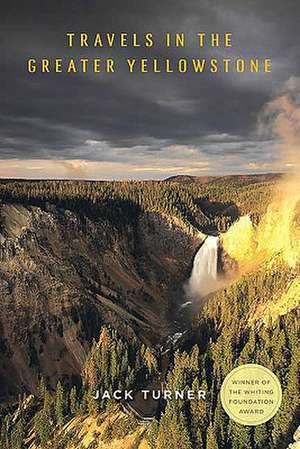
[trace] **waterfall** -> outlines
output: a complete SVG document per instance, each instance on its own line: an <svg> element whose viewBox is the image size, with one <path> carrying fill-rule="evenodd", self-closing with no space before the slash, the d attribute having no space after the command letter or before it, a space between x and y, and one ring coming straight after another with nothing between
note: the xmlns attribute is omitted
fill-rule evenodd
<svg viewBox="0 0 300 449"><path fill-rule="evenodd" d="M208 236L200 248L195 256L191 276L186 287L187 296L191 298L201 298L218 289L218 279L217 266L218 252L219 238L214 236Z"/></svg>

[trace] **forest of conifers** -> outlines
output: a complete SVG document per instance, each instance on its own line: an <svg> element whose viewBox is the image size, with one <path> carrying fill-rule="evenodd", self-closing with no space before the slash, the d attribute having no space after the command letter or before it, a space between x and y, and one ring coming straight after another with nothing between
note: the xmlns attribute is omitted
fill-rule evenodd
<svg viewBox="0 0 300 449"><path fill-rule="evenodd" d="M208 391L207 402L180 400L162 403L156 418L141 434L151 449L286 449L299 420L299 365L300 355L299 332L299 310L294 310L274 320L258 316L252 321L253 312L260 305L278 297L299 273L299 267L292 271L279 261L270 267L265 266L240 278L237 282L218 292L194 317L189 341L169 353L166 384L169 389L204 389ZM109 220L121 233L126 231L126 225L133 225L141 213L150 212L175 217L203 232L217 231L224 232L240 215L249 214L254 224L258 223L270 200L273 181L237 178L206 183L154 182L85 182L67 181L5 182L0 184L0 195L2 202L37 206L48 209L53 205L101 220ZM102 411L113 410L119 405L112 401L106 402L94 400L92 396L97 387L110 390L131 388L138 390L143 384L145 378L155 380L161 375L162 356L158 350L145 344L137 338L128 340L110 326L103 325L98 340L93 343L82 373L82 381L71 388L64 385L64 378L59 381L54 392L41 377L39 393L33 415L28 417L20 405L19 419L12 425L13 408L3 415L0 442L1 449L25 449L29 428L33 429L37 447L59 449L80 446L81 442L74 433L60 433L63 426L75 416L93 416L101 422ZM258 363L271 369L280 379L283 391L283 401L280 410L271 421L256 427L242 426L230 420L222 408L219 397L221 385L227 374L235 367L245 363ZM121 439L141 425L133 416L125 416L115 425L108 424L99 438L103 443ZM141 440L135 443L137 449Z"/></svg>

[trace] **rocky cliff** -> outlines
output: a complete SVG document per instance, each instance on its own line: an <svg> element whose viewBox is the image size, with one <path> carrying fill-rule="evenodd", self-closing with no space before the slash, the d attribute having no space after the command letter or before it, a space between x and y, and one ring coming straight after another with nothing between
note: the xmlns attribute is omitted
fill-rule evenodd
<svg viewBox="0 0 300 449"><path fill-rule="evenodd" d="M180 287L188 275L193 255L202 238L201 233L177 219L157 214L146 213L141 215L137 222L120 229L109 221L80 215L65 209L49 205L44 208L14 204L3 204L0 213L0 301L0 374L1 396L14 395L19 388L34 393L40 373L54 385L58 378L71 377L79 374L93 339L98 337L101 324L110 323L126 336L136 334L147 342L155 343L171 331L169 314L180 295Z"/></svg>

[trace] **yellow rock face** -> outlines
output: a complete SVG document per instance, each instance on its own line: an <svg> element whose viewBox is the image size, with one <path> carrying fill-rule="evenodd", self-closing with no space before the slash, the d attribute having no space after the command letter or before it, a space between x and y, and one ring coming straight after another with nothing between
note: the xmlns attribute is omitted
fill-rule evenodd
<svg viewBox="0 0 300 449"><path fill-rule="evenodd" d="M264 264L265 269L273 267L278 263L285 263L296 276L300 271L300 191L299 180L280 184L278 189L274 193L274 198L257 227L253 226L249 216L242 216L222 237L222 243L225 251L238 262L240 275L257 269ZM285 314L299 306L300 302L300 278L298 275L290 284L285 292L265 303L260 304L253 313L251 321L262 319L266 322L275 320L280 316Z"/></svg>
<svg viewBox="0 0 300 449"><path fill-rule="evenodd" d="M252 224L249 216L241 217L222 237L223 246L226 252L238 262L241 272L249 271L258 267L261 263L266 262L275 256L280 258L292 268L296 267L300 260L300 232L299 219L300 189L298 184L291 183L281 184L274 194L274 200L269 206L265 215L261 220L259 225L255 228Z"/></svg>
<svg viewBox="0 0 300 449"><path fill-rule="evenodd" d="M244 271L243 270L247 265L251 263L253 259L253 255L256 249L255 238L255 231L249 216L243 216L222 236L222 240L223 246L226 252L234 259L239 263L240 270Z"/></svg>
<svg viewBox="0 0 300 449"><path fill-rule="evenodd" d="M121 439L114 439L102 441L101 437L108 426L118 426L118 419L126 417L123 412L115 411L111 412L106 412L100 415L101 421L97 423L99 416L95 417L91 416L81 417L74 418L66 424L62 430L58 433L57 437L62 439L66 436L73 435L68 443L67 449L89 448L92 444L94 449L137 449L151 449L147 442L143 437L144 433L146 429L143 425L139 425L135 431L127 435ZM34 444L31 444L30 449L42 449ZM72 442L75 433L76 443Z"/></svg>
<svg viewBox="0 0 300 449"><path fill-rule="evenodd" d="M95 445L95 449L131 449L135 446L136 442L140 440L142 435L145 430L143 426L139 426L136 431L127 435L121 439L113 439L110 441L101 441L101 435L109 425L118 425L118 418L124 416L122 412L116 412L114 413L106 413L102 415L104 420L99 426L97 423L97 418L90 416L86 417L79 425L75 423L73 424L78 431L78 437L83 448L88 448L93 442ZM139 449L150 449L145 439L142 439ZM78 449L74 445L69 449Z"/></svg>

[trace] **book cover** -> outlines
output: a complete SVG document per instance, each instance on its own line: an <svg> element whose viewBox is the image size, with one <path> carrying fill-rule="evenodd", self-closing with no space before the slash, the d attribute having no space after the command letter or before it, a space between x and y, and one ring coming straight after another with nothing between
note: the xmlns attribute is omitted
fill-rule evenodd
<svg viewBox="0 0 300 449"><path fill-rule="evenodd" d="M299 169L300 128L299 3L295 0L197 0L126 1L13 0L1 3L0 26L1 71L0 138L0 449L300 449L299 342L300 267L300 192Z"/></svg>

